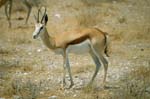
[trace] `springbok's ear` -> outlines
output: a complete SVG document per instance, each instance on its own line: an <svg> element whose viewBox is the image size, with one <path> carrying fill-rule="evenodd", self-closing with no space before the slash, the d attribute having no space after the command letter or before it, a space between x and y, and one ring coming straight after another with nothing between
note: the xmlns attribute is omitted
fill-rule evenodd
<svg viewBox="0 0 150 99"><path fill-rule="evenodd" d="M45 25L46 25L48 21L48 17L46 13L45 18Z"/></svg>

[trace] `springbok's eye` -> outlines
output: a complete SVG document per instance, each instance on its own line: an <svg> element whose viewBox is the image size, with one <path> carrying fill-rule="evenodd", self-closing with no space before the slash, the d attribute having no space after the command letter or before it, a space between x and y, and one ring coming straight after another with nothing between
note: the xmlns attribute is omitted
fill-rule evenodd
<svg viewBox="0 0 150 99"><path fill-rule="evenodd" d="M44 28L42 27L39 29L42 30Z"/></svg>

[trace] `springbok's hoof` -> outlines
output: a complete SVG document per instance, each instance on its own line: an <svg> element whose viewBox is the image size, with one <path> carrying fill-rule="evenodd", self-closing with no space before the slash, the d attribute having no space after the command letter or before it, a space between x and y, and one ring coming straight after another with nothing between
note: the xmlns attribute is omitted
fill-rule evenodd
<svg viewBox="0 0 150 99"><path fill-rule="evenodd" d="M73 87L74 84L71 84L69 87L69 89Z"/></svg>

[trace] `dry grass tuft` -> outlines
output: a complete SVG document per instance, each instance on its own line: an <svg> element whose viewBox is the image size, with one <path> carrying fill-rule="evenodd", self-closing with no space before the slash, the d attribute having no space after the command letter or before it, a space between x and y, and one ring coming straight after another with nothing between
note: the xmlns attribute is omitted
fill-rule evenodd
<svg viewBox="0 0 150 99"><path fill-rule="evenodd" d="M130 72L132 73L128 74L131 76L127 77L127 78L125 82L127 84L123 85L122 89L123 88L121 91L123 95L124 98L125 96L125 99L148 99L150 97L149 92L150 94L150 90L147 88L150 88L149 86L150 82L150 77L149 79L150 75L150 67L143 67L145 66L141 67L143 66L137 68L134 70Z"/></svg>
<svg viewBox="0 0 150 99"><path fill-rule="evenodd" d="M14 96L12 95L16 94L14 88L12 87L12 83L10 79L9 82L8 82L2 85L4 86L5 90L2 90L4 91L0 94L3 96L3 95L6 96Z"/></svg>
<svg viewBox="0 0 150 99"><path fill-rule="evenodd" d="M21 99L35 99L40 98L45 99L51 96L55 95L62 99L126 99L150 99L150 68L142 66L138 68L139 64L134 61L130 60L135 58L136 62L140 57L140 61L144 61L149 58L149 42L150 35L149 18L149 4L148 0L82 0L64 0L63 2L60 0L47 0L48 7L47 8L49 18L48 27L47 25L49 33L54 32L60 33L69 30L85 27L92 27L96 26L105 32L109 32L112 45L114 54L112 54L110 59L110 63L113 63L108 67L114 70L109 70L108 77L109 83L120 86L117 88L111 88L99 90L96 87L97 84L90 87L86 87L80 90L73 90L75 89L67 90L61 90L59 89L62 77L63 67L58 65L61 61L55 57L52 56L54 54L46 55L50 53L45 49L43 50L37 51L37 49L43 49L41 44L38 40L32 41L32 33L34 29L32 19L30 17L28 26L23 27L21 22L25 22L22 20L18 20L18 18L25 18L26 13L22 12L20 8L16 6L17 11L19 10L24 14L20 16L18 12L14 11L12 17L13 28L11 29L6 28L6 27L3 9L1 9L0 20L0 62L0 96L13 99L15 94L17 96ZM86 76L87 73L93 73L95 66L91 65L85 65L86 63L78 66L72 66L71 70L73 74L78 74ZM125 65L127 64L128 68L122 77L121 72L123 68L119 65ZM130 72L131 68L128 66L133 64L135 69ZM51 59L56 59L57 63L50 63ZM60 18L55 16L56 14L60 14ZM125 79L121 83L119 79ZM36 9L33 8L33 12L35 13ZM123 45L127 42L130 45ZM53 65L51 68L45 67ZM114 82L114 77L118 78ZM117 71L119 67L121 71ZM129 50L131 46L132 50ZM114 73L116 69L117 73ZM101 78L96 79L100 80ZM21 5L15 4L19 6ZM134 56L137 58L132 57Z"/></svg>
<svg viewBox="0 0 150 99"><path fill-rule="evenodd" d="M86 66L88 65L83 65L81 66L75 66L72 68L72 72L75 74L83 73L87 72L92 71L94 70L95 66L91 65Z"/></svg>
<svg viewBox="0 0 150 99"><path fill-rule="evenodd" d="M10 82L9 82L5 84L4 83L5 89L2 93L2 96L11 96L15 95L21 98L22 99L36 99L39 94L40 90L40 84L38 83L33 82L30 80L24 81L23 79L19 78L13 78L15 79L11 79Z"/></svg>
<svg viewBox="0 0 150 99"><path fill-rule="evenodd" d="M10 49L6 49L0 48L0 54L7 55L7 54L11 54L12 51Z"/></svg>
<svg viewBox="0 0 150 99"><path fill-rule="evenodd" d="M21 66L20 69L21 70L25 72L33 71L33 67L28 65L29 66Z"/></svg>

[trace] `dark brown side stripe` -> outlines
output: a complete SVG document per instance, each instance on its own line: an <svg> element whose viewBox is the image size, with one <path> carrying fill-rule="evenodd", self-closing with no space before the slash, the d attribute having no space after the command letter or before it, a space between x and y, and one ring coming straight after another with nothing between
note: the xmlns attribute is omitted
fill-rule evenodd
<svg viewBox="0 0 150 99"><path fill-rule="evenodd" d="M66 47L69 45L73 45L78 44L88 39L89 39L91 38L87 35L86 35L84 36L83 36L74 40L69 43L68 43Z"/></svg>

